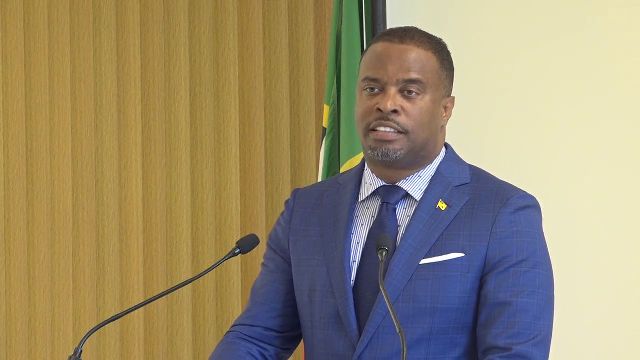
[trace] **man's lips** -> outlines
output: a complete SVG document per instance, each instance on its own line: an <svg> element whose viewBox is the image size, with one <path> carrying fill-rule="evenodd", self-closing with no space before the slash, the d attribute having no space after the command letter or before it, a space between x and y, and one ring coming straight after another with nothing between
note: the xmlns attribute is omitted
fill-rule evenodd
<svg viewBox="0 0 640 360"><path fill-rule="evenodd" d="M390 127L378 126L380 127L375 127L372 131L392 132L399 133L399 131Z"/></svg>
<svg viewBox="0 0 640 360"><path fill-rule="evenodd" d="M383 120L379 120L373 122L369 127L369 133L372 138L382 140L392 140L396 139L405 133L404 129L393 121Z"/></svg>
<svg viewBox="0 0 640 360"><path fill-rule="evenodd" d="M406 133L402 126L400 126L396 121L385 119L377 120L371 123L369 127L369 131L384 131L402 133Z"/></svg>

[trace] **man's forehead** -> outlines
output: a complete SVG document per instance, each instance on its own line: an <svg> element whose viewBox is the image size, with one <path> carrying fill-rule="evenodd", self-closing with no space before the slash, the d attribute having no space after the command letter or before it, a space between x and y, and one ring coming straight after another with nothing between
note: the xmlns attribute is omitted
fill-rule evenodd
<svg viewBox="0 0 640 360"><path fill-rule="evenodd" d="M414 78L418 79L433 71L439 71L437 61L433 54L415 46L409 45L390 43L375 43L364 56L360 65L359 78L369 77L376 78L391 73L396 77L409 79Z"/></svg>
<svg viewBox="0 0 640 360"><path fill-rule="evenodd" d="M371 45L365 52L362 57L361 61L365 61L367 59L372 57L375 58L382 57L387 58L392 57L396 58L405 57L420 57L435 58L432 52L414 44L406 43L408 44L402 43L386 42L382 41Z"/></svg>
<svg viewBox="0 0 640 360"><path fill-rule="evenodd" d="M412 45L389 43L375 43L364 55L360 64L360 70L365 69L369 71L379 67L396 68L399 70L406 69L414 69L414 71L422 71L430 67L437 66L437 61L435 57L432 53Z"/></svg>

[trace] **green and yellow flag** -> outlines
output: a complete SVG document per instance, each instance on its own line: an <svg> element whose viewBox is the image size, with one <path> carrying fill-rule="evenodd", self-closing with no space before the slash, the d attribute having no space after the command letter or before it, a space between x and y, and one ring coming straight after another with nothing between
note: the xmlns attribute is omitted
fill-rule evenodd
<svg viewBox="0 0 640 360"><path fill-rule="evenodd" d="M363 156L360 141L356 130L354 116L357 77L360 57L366 45L370 39L371 20L370 1L364 1L364 8L362 0L334 0L333 6L332 27L328 55L327 78L324 100L323 117L323 140L320 154L319 181L354 167L359 163Z"/></svg>

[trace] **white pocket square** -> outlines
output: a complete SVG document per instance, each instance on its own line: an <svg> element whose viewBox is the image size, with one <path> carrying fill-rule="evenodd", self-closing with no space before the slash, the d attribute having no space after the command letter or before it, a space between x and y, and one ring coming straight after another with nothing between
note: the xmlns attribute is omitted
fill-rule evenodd
<svg viewBox="0 0 640 360"><path fill-rule="evenodd" d="M448 253L450 254L446 254L438 256L426 258L422 259L419 263L420 264L424 264L438 262L457 258L465 256L465 254L463 253Z"/></svg>

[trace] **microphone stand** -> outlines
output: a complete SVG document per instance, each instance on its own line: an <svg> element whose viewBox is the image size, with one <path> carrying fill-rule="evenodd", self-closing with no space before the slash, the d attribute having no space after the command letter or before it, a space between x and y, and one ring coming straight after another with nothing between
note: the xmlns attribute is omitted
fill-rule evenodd
<svg viewBox="0 0 640 360"><path fill-rule="evenodd" d="M152 297L141 302L119 313L112 316L90 329L83 337L74 351L67 360L82 360L82 353L84 345L90 336L103 327L127 315L132 312L169 294L189 284L210 272L229 259L241 254L244 254L252 250L259 242L258 237L252 234L246 236L239 240L234 248L222 258L200 273L192 277L177 284L172 287L157 294Z"/></svg>
<svg viewBox="0 0 640 360"><path fill-rule="evenodd" d="M392 319L395 329L399 336L401 344L401 359L406 360L406 356L407 348L405 335L398 318L396 313L393 307L388 294L384 285L384 264L386 260L386 256L388 252L388 248L385 246L379 246L377 253L379 259L379 263L378 280L379 288Z"/></svg>

